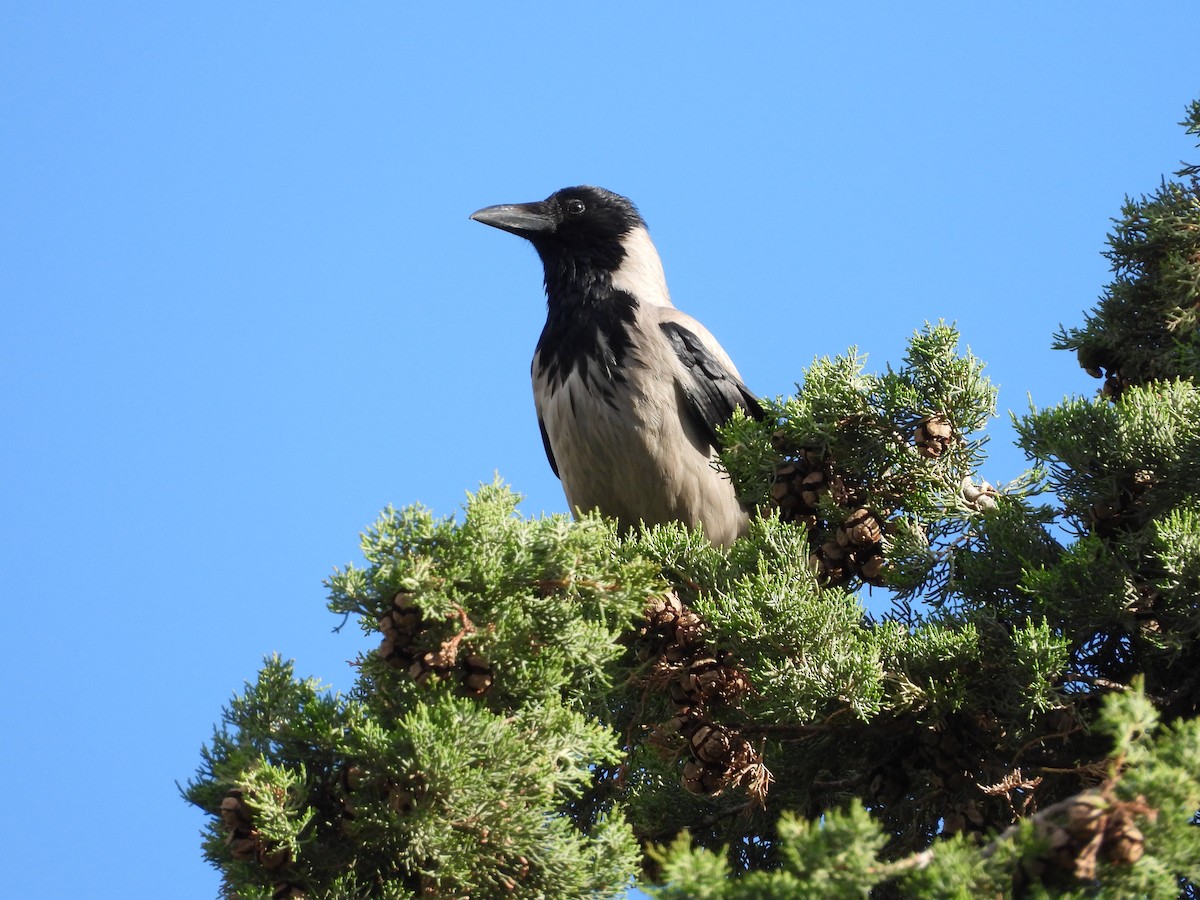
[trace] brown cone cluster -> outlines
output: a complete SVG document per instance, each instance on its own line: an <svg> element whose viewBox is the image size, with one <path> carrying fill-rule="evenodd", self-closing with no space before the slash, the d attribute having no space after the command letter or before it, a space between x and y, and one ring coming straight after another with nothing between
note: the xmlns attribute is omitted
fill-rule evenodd
<svg viewBox="0 0 1200 900"><path fill-rule="evenodd" d="M466 696L482 697L490 690L494 682L494 674L487 659L475 653L460 653L459 645L463 638L476 629L461 611L462 629L447 639L435 644L429 630L432 624L415 604L412 593L402 591L396 595L391 608L377 620L383 639L376 653L391 667L404 670L420 685L433 678L457 680Z"/></svg>
<svg viewBox="0 0 1200 900"><path fill-rule="evenodd" d="M384 637L377 652L392 668L407 669L417 660L416 640L429 623L424 619L422 611L414 605L412 593L400 592L394 598L391 609L378 618L378 626Z"/></svg>
<svg viewBox="0 0 1200 900"><path fill-rule="evenodd" d="M798 450L790 445L781 431L773 435L773 445L785 458L777 467L771 490L771 498L782 520L804 524L812 535L821 527L821 504L824 499L840 505L848 501L850 492L843 479L835 473L832 460L827 453L815 448L802 448Z"/></svg>
<svg viewBox="0 0 1200 900"><path fill-rule="evenodd" d="M667 691L676 712L660 737L660 745L669 752L684 754L681 782L689 791L715 796L733 787L741 787L761 803L771 779L760 754L737 729L712 720L714 709L735 707L751 686L734 658L716 651L707 639L707 630L697 614L673 593L654 597L645 609L646 627L641 631L640 650L645 659L651 663L646 681L648 689Z"/></svg>
<svg viewBox="0 0 1200 900"><path fill-rule="evenodd" d="M293 861L287 847L275 847L265 840L254 826L252 807L246 802L243 790L231 789L220 803L220 818L226 833L225 843L234 859L245 862L256 862L269 873L280 873ZM276 887L272 896L276 898L301 897L302 893L289 882L281 881Z"/></svg>
<svg viewBox="0 0 1200 900"><path fill-rule="evenodd" d="M815 549L811 562L816 570L834 583L843 583L855 577L876 585L883 585L884 561L882 543L884 524L870 509L859 507L850 511L847 517L834 531L834 539L823 543Z"/></svg>
<svg viewBox="0 0 1200 900"><path fill-rule="evenodd" d="M814 448L795 449L789 446L782 432L776 432L773 446L786 457L776 468L770 496L782 520L796 522L806 526L812 546L811 565L820 577L832 584L841 585L856 577L876 586L886 584L882 541L885 525L884 518L861 504L859 491L838 473L829 454ZM845 517L839 522L833 518L830 509L845 510Z"/></svg>
<svg viewBox="0 0 1200 900"><path fill-rule="evenodd" d="M1036 858L1023 863L1016 879L1018 890L1029 883L1043 882L1063 875L1083 881L1094 881L1099 861L1120 865L1133 865L1144 855L1144 836L1136 822L1142 818L1153 821L1158 813L1147 804L1144 795L1130 801L1121 801L1102 790L1091 790L1075 796L1037 815L1035 819L1037 830L1047 841L1047 849Z"/></svg>
<svg viewBox="0 0 1200 900"><path fill-rule="evenodd" d="M955 439L954 431L949 421L940 415L932 415L921 419L917 424L914 433L913 442L922 456L933 459L940 458L953 443Z"/></svg>
<svg viewBox="0 0 1200 900"><path fill-rule="evenodd" d="M776 469L770 490L771 504L778 509L780 519L806 525L812 545L811 563L815 572L829 584L844 585L856 578L873 585L887 586L887 575L882 539L892 510L870 508L864 483L839 467L831 454L821 447L798 447L792 444L784 431L773 434L772 445L782 458ZM934 414L924 417L915 424L911 437L912 445L921 456L930 459L941 458L958 440L952 425L944 416ZM843 421L838 426L851 427L851 422ZM981 487L973 494L980 497L984 492Z"/></svg>

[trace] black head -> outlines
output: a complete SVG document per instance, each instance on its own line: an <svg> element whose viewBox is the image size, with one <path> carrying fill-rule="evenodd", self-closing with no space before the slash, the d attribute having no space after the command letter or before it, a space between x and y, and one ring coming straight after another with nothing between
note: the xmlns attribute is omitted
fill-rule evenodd
<svg viewBox="0 0 1200 900"><path fill-rule="evenodd" d="M631 201L615 193L593 186L579 186L559 190L542 201L522 204L491 206L475 212L470 218L531 240L548 269L566 263L572 268L584 267L615 271L626 254L621 239L637 227L644 227L644 221Z"/></svg>

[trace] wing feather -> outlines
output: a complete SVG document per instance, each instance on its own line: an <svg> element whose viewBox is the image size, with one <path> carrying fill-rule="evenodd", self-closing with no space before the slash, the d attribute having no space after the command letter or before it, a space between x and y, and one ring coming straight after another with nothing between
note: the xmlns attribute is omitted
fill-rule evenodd
<svg viewBox="0 0 1200 900"><path fill-rule="evenodd" d="M556 461L542 416L539 413L537 417L540 432L547 458L550 466L555 475L561 479Z"/></svg>
<svg viewBox="0 0 1200 900"><path fill-rule="evenodd" d="M660 327L679 361L683 372L680 385L688 407L688 415L713 448L721 449L721 442L716 428L727 422L736 408L741 408L748 416L761 420L765 414L758 400L727 362L723 351L718 350L723 360L711 350L697 333L675 319L660 322Z"/></svg>

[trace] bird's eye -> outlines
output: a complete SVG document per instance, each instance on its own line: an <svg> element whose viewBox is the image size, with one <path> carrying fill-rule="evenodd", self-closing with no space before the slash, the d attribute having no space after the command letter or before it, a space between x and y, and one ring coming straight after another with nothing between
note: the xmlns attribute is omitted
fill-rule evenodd
<svg viewBox="0 0 1200 900"><path fill-rule="evenodd" d="M585 205L580 199L572 199L567 202L566 207L568 213L572 215L577 215L583 213L585 210Z"/></svg>

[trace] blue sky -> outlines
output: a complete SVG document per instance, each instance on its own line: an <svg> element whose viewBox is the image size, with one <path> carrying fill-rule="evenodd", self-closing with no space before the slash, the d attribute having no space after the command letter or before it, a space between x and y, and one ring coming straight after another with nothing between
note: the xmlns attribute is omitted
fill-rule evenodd
<svg viewBox="0 0 1200 900"><path fill-rule="evenodd" d="M0 761L7 776L0 863L10 897L214 898L219 880L197 850L202 816L179 800L174 783L190 776L222 706L273 650L296 660L299 672L347 689L363 638L352 628L334 635L320 580L357 556L357 533L387 504L421 502L446 515L496 471L527 496L528 514L566 508L542 452L530 398L529 361L543 318L539 264L528 245L467 219L481 205L537 199L566 184L596 183L633 197L651 225L677 305L707 323L760 394L788 393L811 359L857 346L882 370L924 320L953 319L1000 388L1001 411L1096 390L1069 355L1048 350L1054 328L1079 322L1107 279L1103 239L1124 195L1153 190L1162 174L1200 156L1176 123L1200 89L1200 7L1192 3L769 4L732 14L732 4L174 4L6 2L0 9L0 473L0 560L4 571L0 661L8 690ZM1023 468L1004 417L996 421L987 478L1004 482Z"/></svg>

